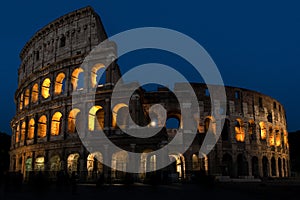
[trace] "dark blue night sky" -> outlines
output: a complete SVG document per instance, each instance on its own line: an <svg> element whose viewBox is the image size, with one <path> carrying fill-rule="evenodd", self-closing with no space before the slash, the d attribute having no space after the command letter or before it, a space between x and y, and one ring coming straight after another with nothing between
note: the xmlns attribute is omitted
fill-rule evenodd
<svg viewBox="0 0 300 200"><path fill-rule="evenodd" d="M40 1L23 1L11 0L2 2L0 15L1 23L1 30L0 34L2 70L0 76L0 88L1 92L0 101L0 131L11 133L10 122L15 113L14 93L17 88L17 70L20 64L19 53L26 42L41 28L55 19L67 13L88 5L92 6L101 18L107 33L110 36L125 30L140 27L150 26L170 28L181 32L194 39L205 48L215 62L219 69L226 85L235 86L258 91L275 98L283 104L286 111L288 126L288 131L300 130L298 122L300 95L299 81L300 77L300 1L261 1L257 0L245 1L236 0L218 1L213 0L207 1L165 1L161 0L143 1L89 0L72 1L62 0Z"/></svg>

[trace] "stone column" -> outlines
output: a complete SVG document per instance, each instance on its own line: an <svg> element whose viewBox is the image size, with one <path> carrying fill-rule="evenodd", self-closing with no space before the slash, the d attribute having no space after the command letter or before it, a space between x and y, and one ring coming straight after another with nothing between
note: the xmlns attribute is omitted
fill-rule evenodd
<svg viewBox="0 0 300 200"><path fill-rule="evenodd" d="M110 183L111 181L111 170L110 166L108 166L104 164L103 167L103 170L104 180L106 183ZM111 164L111 160L112 158L111 159L112 154L111 156L108 151L108 146L109 148L108 144L104 144L104 149L105 147L104 151L103 156L104 163L105 163Z"/></svg>

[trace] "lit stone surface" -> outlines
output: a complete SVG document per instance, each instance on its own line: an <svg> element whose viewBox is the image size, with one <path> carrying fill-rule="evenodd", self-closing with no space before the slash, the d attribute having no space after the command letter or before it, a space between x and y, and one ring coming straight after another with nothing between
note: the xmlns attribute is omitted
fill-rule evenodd
<svg viewBox="0 0 300 200"><path fill-rule="evenodd" d="M142 173L145 169L156 170L156 163L161 159L154 155L147 157L145 153L156 150L162 142L171 140L177 134L182 135L182 140L188 133L182 130L183 125L179 105L172 93L166 89L161 88L154 92L139 91L134 97L130 105L120 102L111 109L110 100L113 86L121 76L117 63L113 63L105 70L105 81L99 81L98 73L108 64L115 52L113 42L103 49L103 62L95 64L88 71L81 68L80 66L87 54L98 44L107 38L99 17L92 8L88 7L73 12L59 18L38 31L25 46L20 55L22 62L19 69L18 89L15 94L15 99L17 111L11 122L13 132L11 148L11 171L21 170L27 179L31 172L44 171L54 180L58 171L63 170L69 173L76 171L82 181L96 181L102 173L106 179L120 180L125 177L126 164L131 160L126 151L116 152L112 155L108 155L104 152L88 152L83 146L77 134L77 129L83 126L84 119L88 119L87 124L89 132L94 133L102 129L112 141L125 150L142 153L141 159L137 165L141 172L136 176L136 180L146 180L148 174ZM287 137L287 127L284 108L278 101L268 96L242 88L226 87L227 97L227 117L224 121L224 128L216 146L208 147L214 149L207 155L199 155L199 150L206 132L211 132L215 134L217 121L211 115L211 103L207 91L207 85L198 83L192 85L197 95L199 102L200 116L194 116L198 127L198 133L194 142L187 152L180 154L170 151L163 159L169 159L175 162L164 170L171 174L170 177L182 180L191 180L193 174L202 171L207 174L218 176L230 176L236 178L271 177L289 177L290 170L289 149ZM154 120L151 123L147 121L151 115L155 118L156 112L149 113L149 108L156 103L163 105L167 111L167 119L177 120L177 127L166 127L161 134L146 140L140 139L131 139L119 129L134 126L128 122L128 109L132 114L132 118L140 124L145 125L149 123L153 128L164 126L160 119ZM79 108L72 108L72 94L83 99L88 112L84 112ZM92 96L92 88L97 88L96 99L96 105L92 105L87 98L81 96L83 91ZM117 170L112 170L102 164L103 159L108 159ZM215 107L220 107L223 102L214 100ZM180 83L174 89L181 90ZM189 104L182 105L189 108Z"/></svg>

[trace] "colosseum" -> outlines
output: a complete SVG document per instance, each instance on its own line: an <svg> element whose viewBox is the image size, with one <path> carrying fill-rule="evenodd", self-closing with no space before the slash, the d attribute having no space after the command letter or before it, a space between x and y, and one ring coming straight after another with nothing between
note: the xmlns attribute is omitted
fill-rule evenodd
<svg viewBox="0 0 300 200"><path fill-rule="evenodd" d="M95 63L87 69L83 69L81 65L88 54L99 44L108 38L100 18L91 7L86 7L65 15L55 20L38 31L26 44L20 54L21 62L18 72L18 87L15 93L16 113L11 122L12 133L12 141L10 155L10 171L21 171L26 179L36 172L44 172L51 178L55 179L58 172L63 171L70 174L75 171L82 181L96 181L101 175L108 181L117 181L124 180L126 168L130 160L128 151L141 153L141 159L136 165L140 168L146 168L154 171L159 160L155 154L147 156L143 152L150 152L158 149L173 139L175 135L179 134L183 136L188 133L182 132L184 125L180 110L180 105L173 93L165 87L159 87L154 91L139 89L131 96L130 104L120 101L115 105L111 105L111 99L113 87L122 76L116 60L115 44L112 42L102 47L103 56ZM246 89L226 86L226 118L222 119L224 125L213 149L207 154L199 155L199 150L207 133L216 133L216 120L211 113L211 101L207 85L203 83L191 83L192 87L197 95L200 113L196 121L196 136L187 151L180 153L170 150L165 158L171 161L171 165L156 171L173 178L176 181L191 180L194 175L200 172L221 178L250 179L268 177L288 177L290 173L289 147L287 139L287 127L284 107L276 100L266 95ZM157 103L162 104L167 112L165 124L150 124L163 127L157 135L147 139L133 138L122 131L124 127L129 127L129 113L134 121L140 124L147 124L150 107ZM88 132L92 134L102 131L108 139L112 141L125 150L109 154L105 152L92 152L83 145L77 130L84 123L83 119L87 119ZM83 98L84 109L73 107L72 102L73 97ZM134 175L136 181L145 181L150 173L141 173ZM178 83L174 90L185 92L182 84ZM85 97L90 95L95 97L94 104ZM112 166L103 165L104 160ZM216 104L224 103L214 99ZM103 73L103 77L96 76Z"/></svg>

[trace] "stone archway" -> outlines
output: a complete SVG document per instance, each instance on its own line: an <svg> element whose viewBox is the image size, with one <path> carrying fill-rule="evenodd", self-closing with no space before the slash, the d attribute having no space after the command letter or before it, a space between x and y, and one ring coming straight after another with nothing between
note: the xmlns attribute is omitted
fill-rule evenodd
<svg viewBox="0 0 300 200"><path fill-rule="evenodd" d="M263 177L268 177L269 175L269 161L267 157L265 155L262 160L263 168Z"/></svg>

